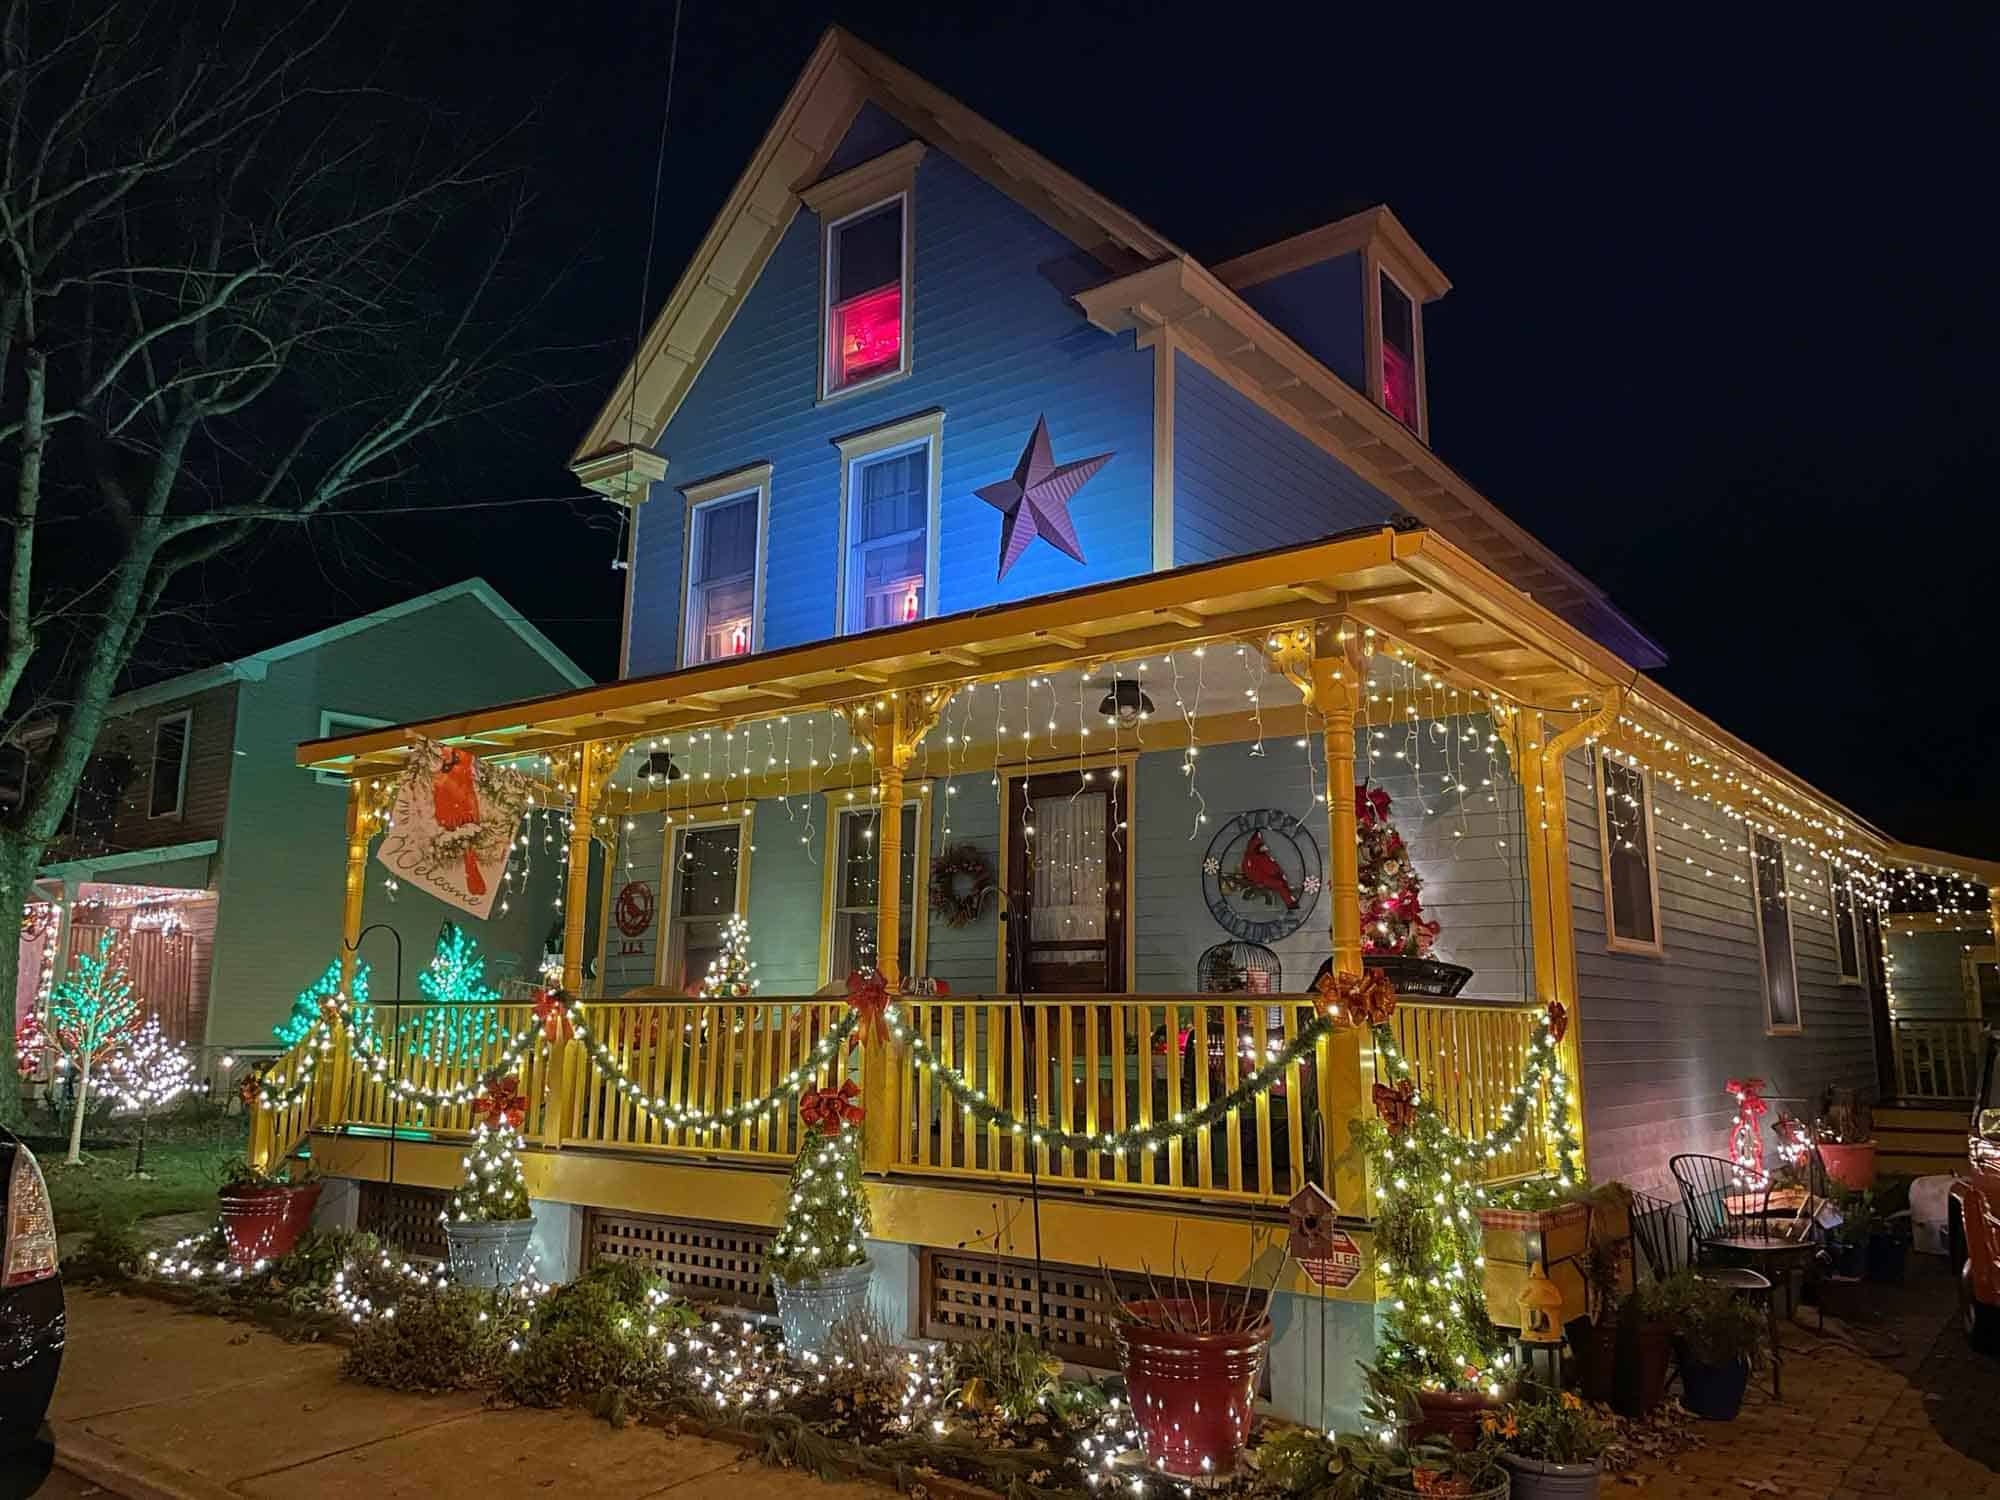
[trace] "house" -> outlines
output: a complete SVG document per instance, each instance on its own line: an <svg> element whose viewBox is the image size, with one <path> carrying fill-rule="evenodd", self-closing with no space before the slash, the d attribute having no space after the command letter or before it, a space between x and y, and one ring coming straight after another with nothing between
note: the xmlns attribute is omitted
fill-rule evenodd
<svg viewBox="0 0 2000 1500"><path fill-rule="evenodd" d="M343 871L315 855L344 834L344 779L295 769L289 752L299 737L340 733L516 696L579 688L591 679L483 580L471 579L256 653L114 697L62 839L48 854L23 931L17 1014L24 1014L71 954L91 948L106 927L120 932L136 992L169 1032L214 1059L275 1050L274 1027L338 952ZM537 973L547 932L550 890L482 931L492 978ZM369 914L394 920L407 937L403 992L411 993L446 909L420 890L388 894L375 880ZM365 953L385 994L397 993L392 952L378 944Z"/></svg>
<svg viewBox="0 0 2000 1500"><path fill-rule="evenodd" d="M564 986L584 1003L585 1035L516 1041L393 1096L350 1058L312 1075L302 1053L259 1142L272 1155L308 1138L320 1170L359 1183L342 1212L414 1225L457 1178L467 1096L488 1067L522 1068L542 1258L559 1275L598 1255L639 1256L687 1283L754 1304L797 1133L790 1102L804 1083L853 1067L863 1084L877 1298L908 1331L950 1338L1037 1315L1064 1354L1102 1361L1109 1343L1097 1274L1211 1265L1228 1280L1265 1274L1289 1197L1312 1184L1338 1201L1350 1247L1322 1286L1281 1269L1272 1399L1297 1417L1353 1409L1352 1359L1373 1349L1372 1170L1347 1135L1402 1066L1501 1180L1547 1169L1572 1131L1593 1174L1661 1188L1670 1153L1723 1148L1732 1076L1762 1076L1770 1099L1808 1115L1827 1086L1875 1093L1896 1057L1884 914L1939 900L1982 925L2000 866L1900 844L1651 680L1665 655L1599 591L1445 463L1428 415L1424 311L1450 284L1389 208L1378 206L1211 267L864 43L829 31L574 459L577 477L631 515L620 682L302 744L298 764L347 778L358 821L422 741L540 765L569 839ZM1404 987L1389 1051L1308 999L1319 966L1350 976L1410 920L1403 866L1415 869L1436 957L1472 971L1459 994ZM907 986L891 1033L829 1063L845 975L871 966ZM688 998L736 917L747 917L761 988L751 1003ZM398 1100L429 1100L420 1138L389 1149ZM1358 853L1384 792L1401 847Z"/></svg>

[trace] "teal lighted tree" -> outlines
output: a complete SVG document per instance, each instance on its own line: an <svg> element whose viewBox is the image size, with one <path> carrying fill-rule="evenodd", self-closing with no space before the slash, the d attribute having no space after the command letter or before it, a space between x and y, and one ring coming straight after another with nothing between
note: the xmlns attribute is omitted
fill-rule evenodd
<svg viewBox="0 0 2000 1500"><path fill-rule="evenodd" d="M499 991L488 986L484 978L486 959L479 954L477 942L449 921L441 928L435 953L417 985L430 1003L401 1028L407 1049L433 1062L458 1063L476 1060L487 1043L503 1034L495 1004L502 998Z"/></svg>
<svg viewBox="0 0 2000 1500"><path fill-rule="evenodd" d="M82 1127L87 1107L92 1066L105 1059L137 1024L140 1006L133 995L130 979L113 957L115 934L106 930L94 954L80 953L73 958L68 974L51 990L49 1009L50 1031L74 1087L66 1163L80 1163Z"/></svg>
<svg viewBox="0 0 2000 1500"><path fill-rule="evenodd" d="M341 993L341 965L337 957L317 979L298 994L286 1019L273 1028L274 1034L286 1048L294 1046L304 1038L324 1012L325 1004ZM358 963L349 995L351 1024L358 1028L369 1029L372 1012L368 1003L370 972L368 964Z"/></svg>

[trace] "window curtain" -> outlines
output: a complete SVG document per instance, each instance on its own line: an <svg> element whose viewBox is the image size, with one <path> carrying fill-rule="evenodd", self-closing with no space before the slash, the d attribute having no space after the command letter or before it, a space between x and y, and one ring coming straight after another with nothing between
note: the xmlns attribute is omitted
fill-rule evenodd
<svg viewBox="0 0 2000 1500"><path fill-rule="evenodd" d="M1101 793L1036 799L1033 804L1035 825L1030 938L1039 943L1104 939L1106 922L1105 866L1107 800Z"/></svg>

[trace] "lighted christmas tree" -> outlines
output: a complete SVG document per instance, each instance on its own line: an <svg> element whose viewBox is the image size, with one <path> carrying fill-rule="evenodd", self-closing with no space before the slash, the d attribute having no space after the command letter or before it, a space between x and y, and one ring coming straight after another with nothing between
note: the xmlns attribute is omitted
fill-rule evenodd
<svg viewBox="0 0 2000 1500"><path fill-rule="evenodd" d="M124 969L112 960L115 934L107 929L94 954L80 953L74 957L69 971L50 993L49 1020L56 1047L73 1086L67 1164L80 1163L82 1128L87 1107L92 1067L109 1056L138 1021L139 1007Z"/></svg>
<svg viewBox="0 0 2000 1500"><path fill-rule="evenodd" d="M195 1060L189 1048L168 1038L155 1017L149 1017L136 1029L126 1034L106 1064L108 1084L122 1105L139 1113L139 1131L132 1176L142 1177L148 1120L154 1111L195 1088Z"/></svg>
<svg viewBox="0 0 2000 1500"><path fill-rule="evenodd" d="M24 1080L33 1078L39 1072L42 1057L49 1044L49 1038L39 1009L31 1009L22 1015L16 1029L15 1046L17 1075Z"/></svg>
<svg viewBox="0 0 2000 1500"><path fill-rule="evenodd" d="M799 1117L806 1128L792 1173L785 1216L766 1260L769 1270L794 1285L817 1274L866 1263L863 1239L873 1226L862 1184L859 1156L861 1111L853 1081L806 1095L800 1100Z"/></svg>
<svg viewBox="0 0 2000 1500"><path fill-rule="evenodd" d="M1401 837L1389 819L1391 800L1383 788L1363 785L1355 787L1362 939L1364 954L1428 957L1439 930L1439 923L1425 920L1420 897L1422 883Z"/></svg>
<svg viewBox="0 0 2000 1500"><path fill-rule="evenodd" d="M327 1005L341 993L341 964L336 958L314 982L298 994L286 1019L273 1028L276 1038L288 1048L303 1040L315 1022L325 1014ZM368 1003L370 970L366 963L358 963L348 997L350 1025L366 1029L373 1014Z"/></svg>
<svg viewBox="0 0 2000 1500"><path fill-rule="evenodd" d="M488 1042L503 1034L495 1004L502 993L485 985L485 958L478 953L478 944L453 923L443 924L432 960L418 979L418 987L431 1002L401 1028L409 1053L437 1062L458 1063L477 1059Z"/></svg>
<svg viewBox="0 0 2000 1500"><path fill-rule="evenodd" d="M477 1122L471 1151L463 1158L464 1181L454 1193L445 1216L447 1222L478 1223L525 1219L532 1215L520 1156L526 1101L515 1078L510 1075L491 1084L473 1103Z"/></svg>
<svg viewBox="0 0 2000 1500"><path fill-rule="evenodd" d="M754 975L755 963L749 957L749 923L742 915L732 915L726 924L721 951L711 964L701 983L699 996L709 999L733 999L749 997L759 984Z"/></svg>

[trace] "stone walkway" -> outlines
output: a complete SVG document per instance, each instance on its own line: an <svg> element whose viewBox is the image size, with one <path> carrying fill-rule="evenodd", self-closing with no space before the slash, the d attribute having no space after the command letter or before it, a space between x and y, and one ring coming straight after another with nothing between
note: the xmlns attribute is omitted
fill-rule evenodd
<svg viewBox="0 0 2000 1500"><path fill-rule="evenodd" d="M1768 1369L1758 1377L1742 1415L1732 1424L1699 1424L1705 1446L1672 1460L1646 1465L1630 1477L1649 1498L1769 1496L1792 1500L1875 1500L1879 1497L1936 1497L1940 1500L2000 1499L2000 1359L1971 1352L1957 1323L1954 1280L1939 1257L1911 1255L1907 1285L1872 1289L1867 1317L1845 1325L1830 1319L1821 1335L1811 1308L1784 1331L1783 1404L1771 1400Z"/></svg>

